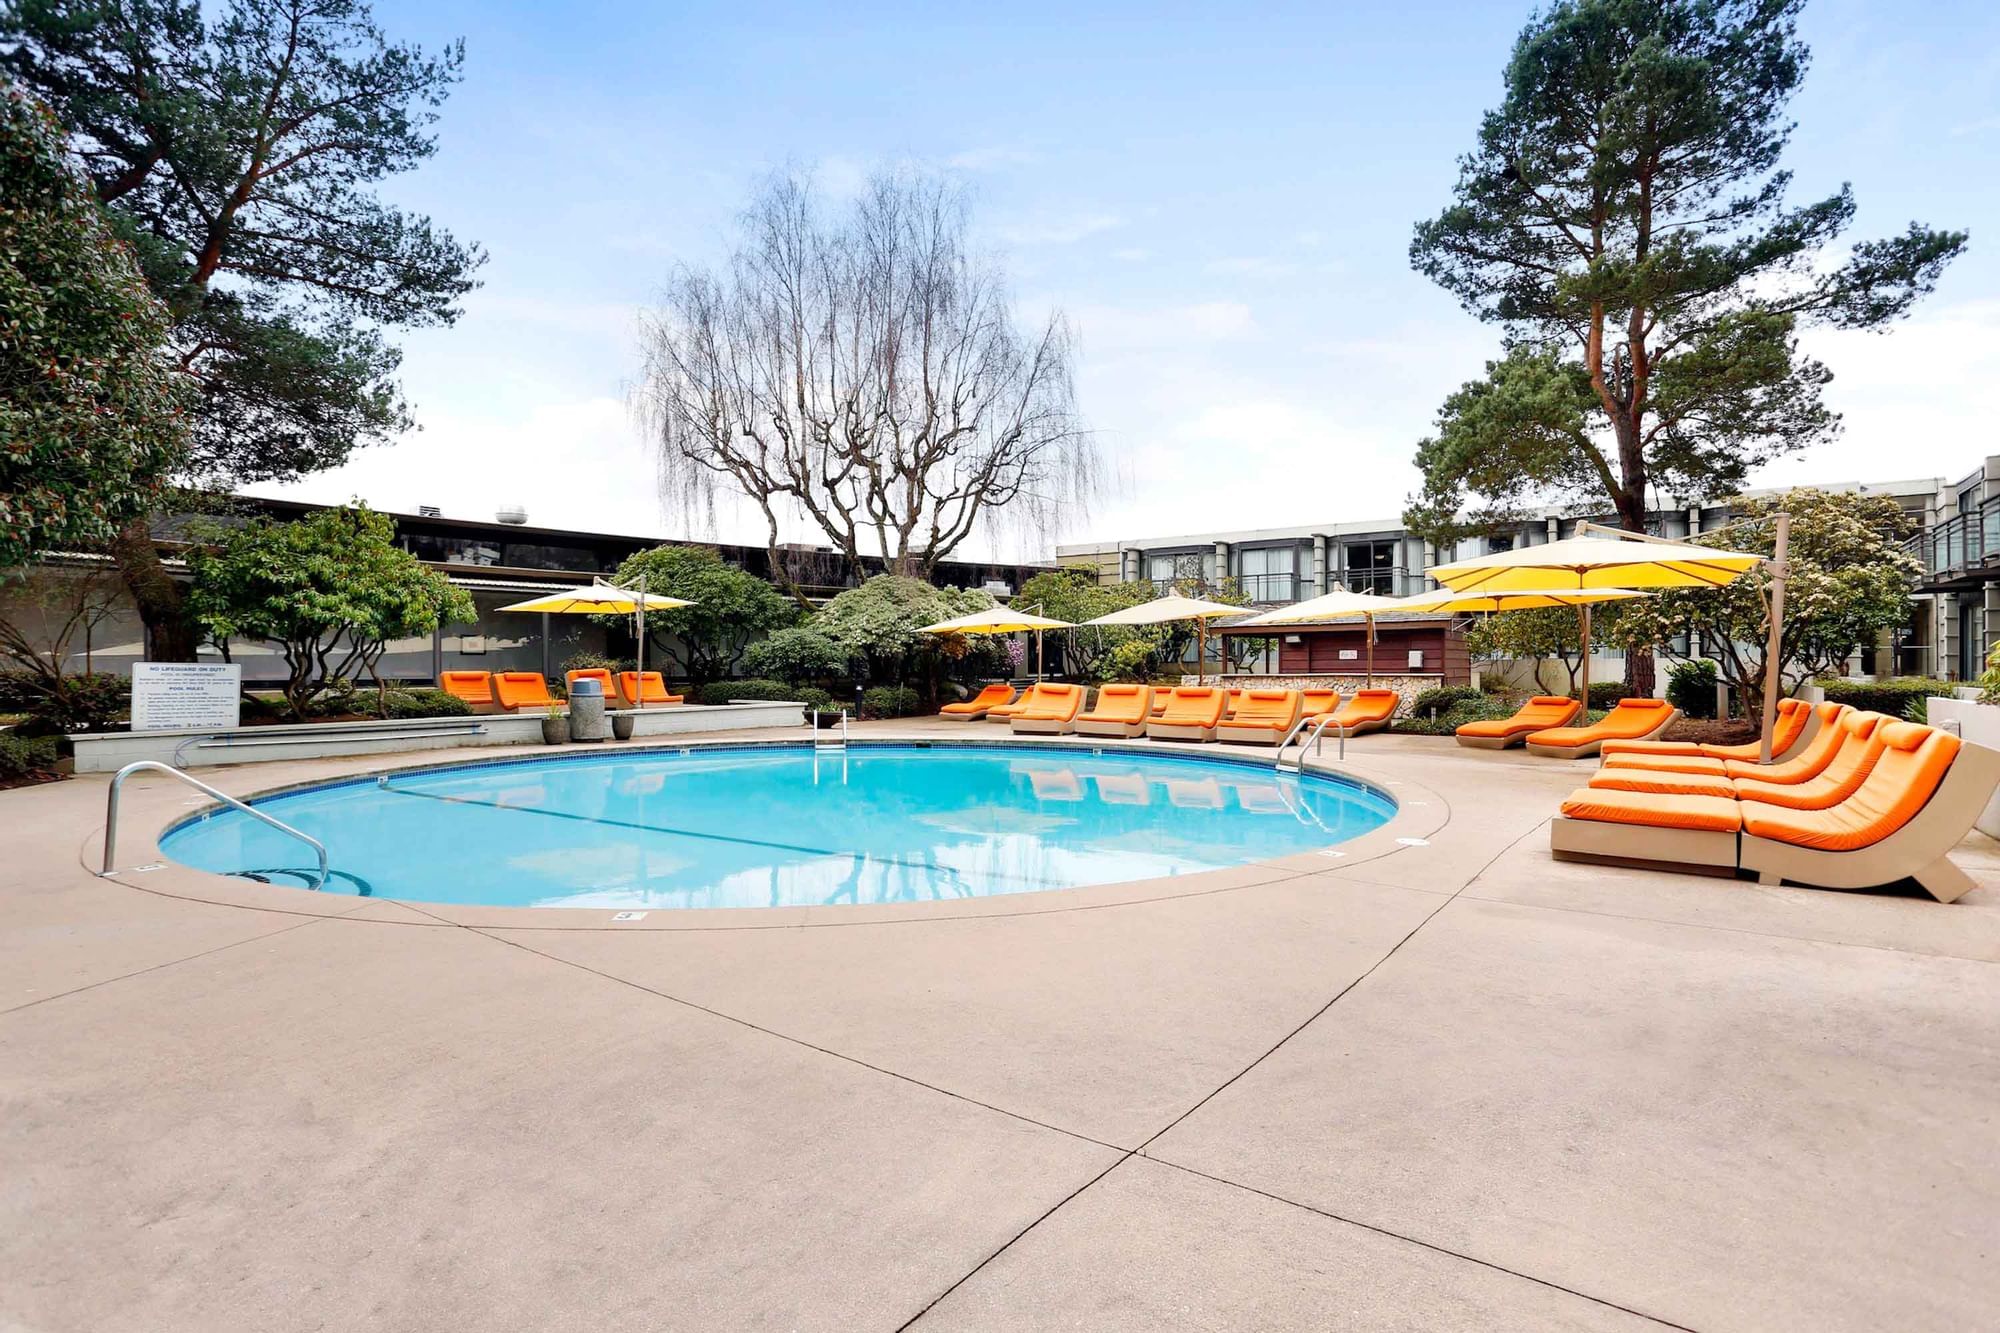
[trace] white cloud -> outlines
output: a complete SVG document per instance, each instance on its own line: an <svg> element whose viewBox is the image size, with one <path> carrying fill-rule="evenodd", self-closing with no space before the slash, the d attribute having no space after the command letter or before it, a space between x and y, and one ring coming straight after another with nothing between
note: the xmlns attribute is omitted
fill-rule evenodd
<svg viewBox="0 0 2000 1333"><path fill-rule="evenodd" d="M1152 252L1148 249L1137 247L1127 247L1112 250L1109 257L1122 262L1141 262L1151 258Z"/></svg>
<svg viewBox="0 0 2000 1333"><path fill-rule="evenodd" d="M1239 302L1219 301L1172 306L1140 307L1082 306L1068 312L1084 343L1086 358L1117 358L1135 353L1177 349L1255 337L1258 331L1249 305Z"/></svg>
<svg viewBox="0 0 2000 1333"><path fill-rule="evenodd" d="M1003 241L1014 246L1067 245L1124 226L1124 218L1106 211L1062 215L1046 214L1000 226L998 233Z"/></svg>
<svg viewBox="0 0 2000 1333"><path fill-rule="evenodd" d="M1029 165L1042 160L1039 153L1022 147L1006 145L989 145L963 150L945 158L945 165L950 168L970 172L991 172L1014 166Z"/></svg>

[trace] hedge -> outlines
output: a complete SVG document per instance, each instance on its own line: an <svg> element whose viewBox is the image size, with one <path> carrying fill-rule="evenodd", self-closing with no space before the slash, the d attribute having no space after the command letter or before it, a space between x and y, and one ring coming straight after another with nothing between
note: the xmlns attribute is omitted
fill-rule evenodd
<svg viewBox="0 0 2000 1333"><path fill-rule="evenodd" d="M917 691L906 686L883 686L866 689L861 699L863 715L872 718L894 718L911 716L923 711L922 701Z"/></svg>
<svg viewBox="0 0 2000 1333"><path fill-rule="evenodd" d="M1434 717L1418 715L1396 719L1390 729L1396 733L1435 736L1451 736L1458 727L1472 721L1501 719L1511 716L1514 710L1501 701L1482 694L1475 694L1474 698L1462 698Z"/></svg>
<svg viewBox="0 0 2000 1333"><path fill-rule="evenodd" d="M1670 667L1666 699L1691 719L1713 719L1716 715L1716 688L1718 677L1716 663L1707 659L1692 659L1676 662Z"/></svg>
<svg viewBox="0 0 2000 1333"><path fill-rule="evenodd" d="M1416 695L1409 710L1412 717L1419 718L1434 717L1460 704L1485 699L1486 695L1479 689L1467 686L1442 686L1425 689Z"/></svg>
<svg viewBox="0 0 2000 1333"><path fill-rule="evenodd" d="M9 780L52 770L58 759L57 741L52 737L23 737L0 732L0 780Z"/></svg>
<svg viewBox="0 0 2000 1333"><path fill-rule="evenodd" d="M1609 709L1629 695L1629 690L1623 682L1595 682L1588 687L1588 708L1593 709Z"/></svg>
<svg viewBox="0 0 2000 1333"><path fill-rule="evenodd" d="M1952 697L1955 687L1951 682L1918 677L1898 677L1869 681L1860 681L1835 678L1818 681L1827 701L1846 704L1860 710L1879 712L1894 718L1905 718L1912 703L1933 695Z"/></svg>
<svg viewBox="0 0 2000 1333"><path fill-rule="evenodd" d="M697 691L695 702L705 705L723 705L735 700L758 701L800 701L801 687L770 679L746 678L712 683L703 686Z"/></svg>

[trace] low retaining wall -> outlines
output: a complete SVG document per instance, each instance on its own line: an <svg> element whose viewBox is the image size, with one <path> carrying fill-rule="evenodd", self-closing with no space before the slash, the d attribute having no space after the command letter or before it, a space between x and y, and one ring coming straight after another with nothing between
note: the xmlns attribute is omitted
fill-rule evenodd
<svg viewBox="0 0 2000 1333"><path fill-rule="evenodd" d="M1232 689L1337 689L1347 696L1369 686L1369 677L1360 673L1327 673L1304 675L1233 675L1208 678L1210 684ZM1395 690L1401 698L1403 707L1408 708L1422 691L1444 685L1443 675L1437 673L1415 674L1394 674L1383 672L1373 676L1372 688ZM1184 675L1181 683L1192 688L1199 682L1195 675Z"/></svg>
<svg viewBox="0 0 2000 1333"><path fill-rule="evenodd" d="M70 736L77 772L111 772L137 760L152 760L186 768L301 759L503 745L541 745L541 713L365 722L274 725L212 731L188 730L80 734ZM716 706L676 705L634 711L634 738L803 725L802 704L759 701Z"/></svg>

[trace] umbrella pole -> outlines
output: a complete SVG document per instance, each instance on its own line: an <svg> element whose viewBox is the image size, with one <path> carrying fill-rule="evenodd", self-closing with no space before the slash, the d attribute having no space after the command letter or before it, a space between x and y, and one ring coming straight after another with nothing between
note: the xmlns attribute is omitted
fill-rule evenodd
<svg viewBox="0 0 2000 1333"><path fill-rule="evenodd" d="M1364 617L1366 628L1366 688L1374 689L1373 676L1375 640L1375 628L1372 614Z"/></svg>
<svg viewBox="0 0 2000 1333"><path fill-rule="evenodd" d="M1775 531L1769 611L1769 624L1765 658L1759 763L1772 762L1773 732L1779 685L1779 656L1781 648L1785 590L1788 570L1789 514L1781 512L1775 515Z"/></svg>
<svg viewBox="0 0 2000 1333"><path fill-rule="evenodd" d="M644 683L646 630L644 618L646 611L646 577L642 572L638 579L638 597L635 612L635 629L637 642L635 664L635 689L634 708L642 710L645 706L645 690Z"/></svg>
<svg viewBox="0 0 2000 1333"><path fill-rule="evenodd" d="M1036 684L1042 683L1044 666L1043 643L1043 632L1039 627L1036 631Z"/></svg>
<svg viewBox="0 0 2000 1333"><path fill-rule="evenodd" d="M1591 610L1588 602L1579 603L1579 614L1582 658L1581 663L1581 698L1583 720L1587 724L1590 678L1591 624Z"/></svg>
<svg viewBox="0 0 2000 1333"><path fill-rule="evenodd" d="M1197 686L1205 686L1205 668L1206 664L1205 641L1206 618L1198 618Z"/></svg>

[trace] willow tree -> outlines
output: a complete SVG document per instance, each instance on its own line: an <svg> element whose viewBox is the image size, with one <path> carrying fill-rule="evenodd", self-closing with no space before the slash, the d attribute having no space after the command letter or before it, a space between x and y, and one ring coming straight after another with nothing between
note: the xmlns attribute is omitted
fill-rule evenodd
<svg viewBox="0 0 2000 1333"><path fill-rule="evenodd" d="M435 54L387 39L361 0L230 0L204 9L189 0L13 0L0 6L0 66L51 105L112 224L133 244L152 290L170 310L177 366L199 391L189 415L191 445L178 480L209 487L288 478L340 464L355 447L393 439L411 424L394 377L401 355L384 330L449 324L483 256L429 221L379 198L377 183L417 166L433 152L435 112L459 76L463 50L456 43ZM144 517L125 526L111 546L147 626L155 658L191 660L198 637L181 584L165 570Z"/></svg>
<svg viewBox="0 0 2000 1333"><path fill-rule="evenodd" d="M777 177L750 204L733 255L722 270L684 267L671 278L662 307L644 323L646 371L636 401L657 447L665 497L681 513L712 518L718 496L746 498L762 514L774 570L802 598L780 540L794 522L820 532L854 569L865 556L882 556L892 572L923 578L972 535L1005 520L1042 534L1090 495L1097 479L1095 448L1075 406L1070 331L1059 312L1029 329L1017 322L1001 269L970 246L964 197L940 180L903 173L876 177L849 208L833 211L802 176Z"/></svg>
<svg viewBox="0 0 2000 1333"><path fill-rule="evenodd" d="M1504 354L1446 400L1416 459L1425 479L1405 521L1441 542L1517 520L1526 506L1555 502L1644 529L1650 493L1683 503L1729 496L1757 465L1830 437L1839 421L1821 397L1831 374L1797 347L1801 327L1880 328L1906 313L1965 244L1965 234L1912 224L1902 234L1833 251L1855 212L1850 189L1794 206L1780 159L1792 129L1785 108L1805 75L1809 56L1794 27L1803 0L1563 0L1532 19L1513 48L1501 104L1485 116L1447 209L1416 227L1411 262L1503 334Z"/></svg>

